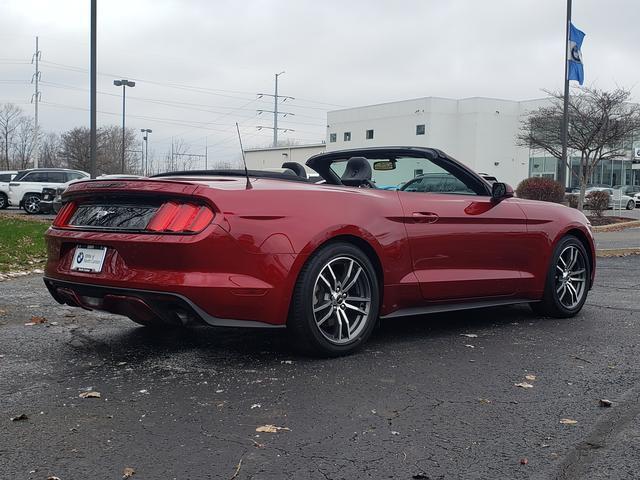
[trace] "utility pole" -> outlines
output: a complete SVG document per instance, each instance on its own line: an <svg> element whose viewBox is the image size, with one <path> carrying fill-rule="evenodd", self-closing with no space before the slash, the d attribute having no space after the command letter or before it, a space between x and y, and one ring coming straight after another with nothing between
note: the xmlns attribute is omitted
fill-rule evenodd
<svg viewBox="0 0 640 480"><path fill-rule="evenodd" d="M90 92L90 174L91 178L96 178L96 171L97 141L96 137L97 121L97 103L96 105L97 80L97 0L91 0L90 27Z"/></svg>
<svg viewBox="0 0 640 480"><path fill-rule="evenodd" d="M287 100L294 100L294 97L282 95L278 95L278 77L286 72L283 71L282 72L275 74L275 87L274 94L267 94L259 93L257 98L261 98L265 96L274 97L274 110L271 111L267 110L257 110L258 114L267 113L273 113L273 127L263 126L257 126L258 130L265 129L273 129L273 147L278 147L278 131L280 130L284 132L294 130L283 128L278 128L278 115L283 115L283 117L294 114L290 112L278 112L278 101L281 97L283 102Z"/></svg>
<svg viewBox="0 0 640 480"><path fill-rule="evenodd" d="M36 49L32 59L32 64L35 64L35 72L32 78L32 82L36 88L31 100L34 105L35 110L34 121L34 149L33 154L34 164L34 168L38 168L39 164L39 142L38 105L40 98L39 83L40 79L39 62L41 54L39 47L39 39L36 35Z"/></svg>

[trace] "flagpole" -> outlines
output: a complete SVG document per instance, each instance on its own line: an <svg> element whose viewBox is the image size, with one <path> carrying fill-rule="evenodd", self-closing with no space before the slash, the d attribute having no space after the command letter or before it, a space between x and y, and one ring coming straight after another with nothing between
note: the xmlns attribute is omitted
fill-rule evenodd
<svg viewBox="0 0 640 480"><path fill-rule="evenodd" d="M562 146L562 158L557 170L557 179L562 185L566 187L567 153L568 130L569 114L568 108L569 106L569 89L568 66L568 49L570 32L570 28L572 5L572 0L567 0L567 6L566 29L564 49L565 64L564 77L564 95L563 100L564 104L562 130L561 134Z"/></svg>

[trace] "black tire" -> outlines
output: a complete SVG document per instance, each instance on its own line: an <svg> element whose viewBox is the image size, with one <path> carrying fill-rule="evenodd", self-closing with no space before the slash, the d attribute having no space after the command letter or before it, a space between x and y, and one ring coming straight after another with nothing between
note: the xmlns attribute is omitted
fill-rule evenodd
<svg viewBox="0 0 640 480"><path fill-rule="evenodd" d="M635 207L635 201L631 200L627 203L626 209L629 210L633 210Z"/></svg>
<svg viewBox="0 0 640 480"><path fill-rule="evenodd" d="M0 193L0 210L6 209L8 206L8 200L7 196L4 193Z"/></svg>
<svg viewBox="0 0 640 480"><path fill-rule="evenodd" d="M572 235L567 235L560 240L556 246L553 253L546 277L544 293L542 301L530 304L533 311L538 314L558 318L567 318L575 316L582 308L586 300L590 286L591 268L588 255L582 242ZM566 288L562 291L562 283L567 281L562 274L558 273L562 269L560 256L571 249L576 249L578 266L576 271L584 270L584 281L575 284L583 284L580 291L575 294L576 304L568 306L562 301L567 292L573 301L572 291ZM568 278L574 278L572 273Z"/></svg>
<svg viewBox="0 0 640 480"><path fill-rule="evenodd" d="M294 349L306 355L328 357L336 357L352 353L361 347L370 336L378 320L380 297L378 278L370 260L362 251L353 245L345 242L335 242L322 247L309 258L300 273L293 294L287 327ZM320 280L320 276L328 266L331 271L336 270L336 276L329 280L336 286L332 291L328 282L326 286ZM316 322L315 306L319 316L328 316L328 320ZM317 310L320 303L327 302L331 303L326 310ZM338 338L329 339L331 329ZM371 298L361 304L357 299L365 298ZM347 292L351 292L357 297L350 297ZM338 298L331 297L338 291ZM347 316L352 314L353 322ZM353 338L350 331L353 325ZM347 339L341 338L344 332ZM359 314L365 310L367 315ZM343 280L348 285L341 285ZM353 309L354 304L359 308ZM347 321L343 325L343 318ZM319 293L323 295L321 299Z"/></svg>
<svg viewBox="0 0 640 480"><path fill-rule="evenodd" d="M24 196L22 204L24 209L26 213L33 215L41 213L40 202L41 198L39 194L31 193Z"/></svg>

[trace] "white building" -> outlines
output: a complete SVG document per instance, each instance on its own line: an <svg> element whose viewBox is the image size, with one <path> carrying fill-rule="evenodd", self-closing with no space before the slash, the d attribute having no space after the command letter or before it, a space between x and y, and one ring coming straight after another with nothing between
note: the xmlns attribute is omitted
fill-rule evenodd
<svg viewBox="0 0 640 480"><path fill-rule="evenodd" d="M278 168L286 161L294 161L304 165L307 159L315 154L327 151L373 146L420 146L438 148L477 171L491 175L516 187L521 180L531 176L556 177L557 160L546 153L517 146L516 139L523 118L531 111L551 102L548 98L521 101L476 97L456 100L436 97L425 97L415 99L330 111L327 115L326 143L246 150L247 165L252 169ZM636 163L634 171L629 157L600 162L589 184L621 185L640 184L640 165ZM572 173L567 170L567 185L574 187L578 185L577 177L579 158L572 158Z"/></svg>
<svg viewBox="0 0 640 480"><path fill-rule="evenodd" d="M422 146L440 149L478 172L486 173L515 186L523 179L532 176L556 177L556 159L544 153L531 151L516 145L516 138L522 118L529 112L551 101L547 98L522 101L475 97L458 100L434 97L421 98L346 109L330 111L327 117L327 151L372 146ZM630 160L619 159L601 163L591 183L614 185L640 183L640 172L635 179ZM577 186L577 177L567 171L567 179L570 186Z"/></svg>
<svg viewBox="0 0 640 480"><path fill-rule="evenodd" d="M316 154L324 152L326 145L323 143L316 144L296 145L277 147L255 148L245 149L245 156L248 169L253 169L260 170L272 168L280 168L284 162L296 162L304 165L308 158ZM308 170L309 174L312 171Z"/></svg>

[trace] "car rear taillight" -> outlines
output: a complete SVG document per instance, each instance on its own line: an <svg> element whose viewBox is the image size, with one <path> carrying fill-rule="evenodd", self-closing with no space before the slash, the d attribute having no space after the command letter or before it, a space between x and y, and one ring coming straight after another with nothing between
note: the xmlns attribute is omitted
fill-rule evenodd
<svg viewBox="0 0 640 480"><path fill-rule="evenodd" d="M69 222L76 209L76 202L67 202L58 213L53 223L53 226L58 227L63 227L68 226Z"/></svg>
<svg viewBox="0 0 640 480"><path fill-rule="evenodd" d="M214 215L213 211L206 206L188 203L167 202L162 205L154 215L146 226L146 230L158 232L169 232L174 233L185 232L190 233L202 231L213 219Z"/></svg>

